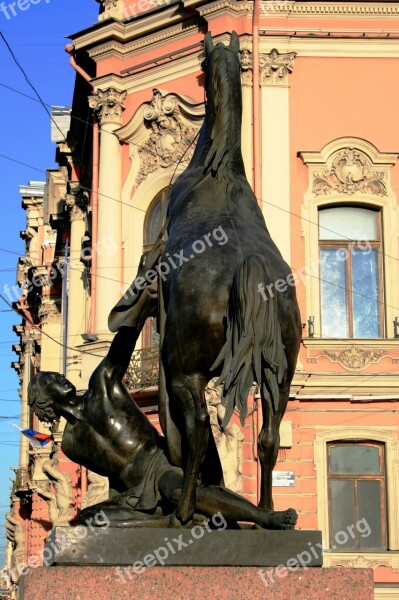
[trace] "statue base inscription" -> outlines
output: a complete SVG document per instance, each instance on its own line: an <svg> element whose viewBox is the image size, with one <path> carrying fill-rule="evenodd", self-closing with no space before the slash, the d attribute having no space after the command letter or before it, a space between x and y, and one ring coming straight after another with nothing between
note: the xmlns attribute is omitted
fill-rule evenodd
<svg viewBox="0 0 399 600"><path fill-rule="evenodd" d="M146 568L141 575L125 571L124 567L60 566L51 568L39 567L21 578L19 599L24 600L41 600L46 597L55 600L74 599L85 600L121 600L127 598L174 600L202 600L206 598L225 600L236 598L243 600L284 600L296 598L307 600L374 600L372 569L353 569L333 568L299 569L295 572L283 571L271 568L247 567L160 567Z"/></svg>
<svg viewBox="0 0 399 600"><path fill-rule="evenodd" d="M57 527L53 529L46 543L45 557L47 565L133 565L136 574L156 566L249 566L253 567L276 566L289 563L298 568L322 566L322 548L321 531L289 530L285 531L261 530L221 530L197 526L187 529L145 529L111 528Z"/></svg>

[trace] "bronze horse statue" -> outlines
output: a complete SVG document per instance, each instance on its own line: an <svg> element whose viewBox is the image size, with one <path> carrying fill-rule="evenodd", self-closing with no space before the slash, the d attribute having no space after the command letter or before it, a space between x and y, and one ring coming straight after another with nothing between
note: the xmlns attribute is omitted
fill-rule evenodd
<svg viewBox="0 0 399 600"><path fill-rule="evenodd" d="M191 162L171 187L167 214L168 236L162 258L163 263L176 256L174 269L160 277L160 312L165 316L161 325L161 354L167 395L160 383L160 417L172 461L183 466L184 474L182 493L175 514L180 523L187 523L194 513L196 486L200 475L205 483L213 483L208 468L214 463L214 480L221 475L210 429L204 391L209 381L216 376L223 385L223 403L227 406L225 423L237 407L243 422L247 413L247 397L254 380L259 385L262 400L263 424L258 443L262 477L259 507L272 510L272 475L279 447L279 427L288 402L290 386L295 370L301 336L301 322L291 271L270 236L256 198L246 178L241 149L241 127L242 105L238 36L233 31L229 46L213 43L210 33L205 36L206 115ZM222 230L227 240L223 245L214 242L211 234ZM290 283L280 294L273 286L280 278ZM259 292L268 288L269 297Z"/></svg>

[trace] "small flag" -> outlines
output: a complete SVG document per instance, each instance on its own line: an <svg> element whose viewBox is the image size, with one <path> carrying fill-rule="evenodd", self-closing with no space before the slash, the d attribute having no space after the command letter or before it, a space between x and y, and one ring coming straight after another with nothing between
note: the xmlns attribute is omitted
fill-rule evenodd
<svg viewBox="0 0 399 600"><path fill-rule="evenodd" d="M51 441L51 435L38 432L34 430L30 429L24 429L15 424L11 424L28 438L30 443L33 448L39 448L45 445Z"/></svg>

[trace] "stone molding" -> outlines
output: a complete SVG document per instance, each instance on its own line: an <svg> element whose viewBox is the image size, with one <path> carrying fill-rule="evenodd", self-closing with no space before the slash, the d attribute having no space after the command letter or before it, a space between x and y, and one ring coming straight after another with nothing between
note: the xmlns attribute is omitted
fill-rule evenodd
<svg viewBox="0 0 399 600"><path fill-rule="evenodd" d="M241 70L241 82L243 86L252 86L253 82L253 59L252 52L248 49L244 48L239 51L239 59Z"/></svg>
<svg viewBox="0 0 399 600"><path fill-rule="evenodd" d="M274 47L268 54L260 54L259 60L261 75L261 81L262 85L285 87L288 85L288 76L293 70L296 53L294 52L280 54L280 52Z"/></svg>
<svg viewBox="0 0 399 600"><path fill-rule="evenodd" d="M275 13L280 16L282 14L291 14L294 16L315 16L320 17L325 16L329 17L358 16L371 18L380 17L397 17L399 14L399 7L389 3L376 2L372 3L344 2L309 2L299 3L290 1L284 3L275 2L276 6Z"/></svg>
<svg viewBox="0 0 399 600"><path fill-rule="evenodd" d="M51 301L43 301L38 311L39 318L42 324L55 323L61 323L61 311L59 302Z"/></svg>
<svg viewBox="0 0 399 600"><path fill-rule="evenodd" d="M361 568L370 568L374 569L382 567L392 568L394 572L399 572L399 555L387 552L374 552L365 554L353 553L339 553L329 554L325 553L323 557L323 566L326 567Z"/></svg>
<svg viewBox="0 0 399 600"><path fill-rule="evenodd" d="M195 146L193 142L201 126L204 115L204 104L193 104L176 94L166 93L154 88L152 100L141 106L127 125L116 132L120 140L130 145L130 155L132 162L131 170L128 177L132 184L138 186L151 174L158 170L167 169L173 166L179 161L184 165L188 164L191 159Z"/></svg>
<svg viewBox="0 0 399 600"><path fill-rule="evenodd" d="M362 151L353 147L347 146L331 155L323 171L313 171L313 186L312 191L315 196L326 195L336 193L351 196L357 193L370 195L387 196L387 172L378 170L374 165L371 159Z"/></svg>
<svg viewBox="0 0 399 600"><path fill-rule="evenodd" d="M348 371L363 371L371 364L380 362L383 359L390 359L391 363L395 364L399 363L399 340L382 338L373 340L367 339L353 339L333 340L322 338L303 338L303 344L307 351L307 363L318 363L321 358L327 358L330 362L339 364Z"/></svg>
<svg viewBox="0 0 399 600"><path fill-rule="evenodd" d="M280 17L284 16L303 17L331 17L342 18L342 16L360 16L364 18L389 17L396 18L399 13L399 7L387 2L360 3L354 2L303 2L299 3L292 0L277 0L269 2L262 0L264 5L273 5L273 9L267 9L262 13L269 18L273 16ZM242 13L253 13L253 2L232 0L221 0L202 6L196 7L202 16L208 16L226 9L233 14ZM185 0L185 6L193 6L198 4L198 0Z"/></svg>
<svg viewBox="0 0 399 600"><path fill-rule="evenodd" d="M65 202L66 206L69 211L71 221L74 220L80 220L84 218L86 209L89 203L89 192L85 190L78 189L77 191L70 194L66 194L65 198Z"/></svg>
<svg viewBox="0 0 399 600"><path fill-rule="evenodd" d="M90 108L98 112L101 123L101 125L108 123L120 125L122 122L122 113L124 109L124 102L127 92L125 91L119 91L111 87L105 90L98 89L96 93L88 98Z"/></svg>

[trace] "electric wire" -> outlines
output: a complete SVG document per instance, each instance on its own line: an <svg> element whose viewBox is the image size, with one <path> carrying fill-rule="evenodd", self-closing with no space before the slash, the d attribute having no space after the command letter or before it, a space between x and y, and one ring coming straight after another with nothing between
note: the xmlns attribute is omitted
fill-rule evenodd
<svg viewBox="0 0 399 600"><path fill-rule="evenodd" d="M37 96L38 100L4 84L0 84L1 86L26 97L41 104L52 121L66 141L65 135L61 130L49 111L46 104L30 80L24 69L18 60L10 45L0 30L0 35L4 42L13 60L23 75L28 84ZM391 306L374 298L361 294L349 288L326 281L316 276L309 274L309 276L334 286L345 290L376 302L385 306L399 310L399 308ZM319 227L319 224L272 203L264 200L259 200L264 204L272 206L276 208ZM8 156L0 154L2 158L16 163L39 172L46 174L43 170ZM126 203L121 200L104 195L99 193L99 195L141 211L145 213L147 211ZM45 335L63 347L75 351L75 349L63 344L42 330L41 333ZM375 250L385 257L399 262L399 259L386 254L386 253L377 249ZM20 316L20 313L0 294L1 299L15 312ZM346 236L324 227L324 229L333 233L349 241L353 241ZM179 165L183 158L183 156L177 164L170 183L168 187L170 188L175 174ZM71 114L71 118L75 118L87 125L93 125L89 121L85 121ZM12 253L22 257L24 255L4 249L0 249L0 251ZM96 274L97 277L101 277L117 283L122 282ZM103 357L88 351L81 351L84 353L101 358ZM200 133L198 132L196 136L191 142L186 151L186 153ZM24 317L33 327L38 327L24 315ZM92 192L90 188L79 186L84 190ZM117 135L112 132L106 132L112 135ZM371 379L378 375L376 373ZM126 281L124 285L129 285Z"/></svg>

